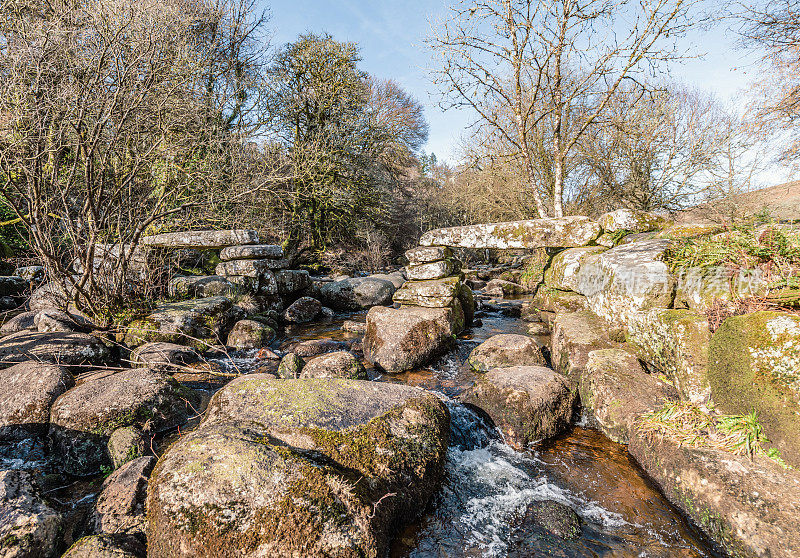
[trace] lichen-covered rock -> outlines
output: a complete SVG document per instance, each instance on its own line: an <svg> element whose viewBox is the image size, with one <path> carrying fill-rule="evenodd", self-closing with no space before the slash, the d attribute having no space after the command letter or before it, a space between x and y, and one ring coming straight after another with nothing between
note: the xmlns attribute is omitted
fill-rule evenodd
<svg viewBox="0 0 800 558"><path fill-rule="evenodd" d="M217 296L228 296L239 291L238 288L224 277L217 275L209 276L178 276L171 279L168 285L168 294L173 297L198 298Z"/></svg>
<svg viewBox="0 0 800 558"><path fill-rule="evenodd" d="M476 308L476 304L474 294L468 286L462 283L460 287L456 298L460 304L464 317L464 327L470 326L473 322Z"/></svg>
<svg viewBox="0 0 800 558"><path fill-rule="evenodd" d="M188 231L165 233L142 237L140 243L144 246L167 248L210 249L219 249L231 246L257 244L259 240L257 232L252 230L205 230L201 231Z"/></svg>
<svg viewBox="0 0 800 558"><path fill-rule="evenodd" d="M0 551L3 557L16 558L50 558L56 556L62 522L61 516L44 502L31 474L20 470L0 470Z"/></svg>
<svg viewBox="0 0 800 558"><path fill-rule="evenodd" d="M454 343L456 334L463 329L463 312L460 304L456 304L451 308L437 308L405 307L398 309L376 307L370 310L366 319L367 328L363 343L366 359L388 373L397 373L413 369L423 365L447 351Z"/></svg>
<svg viewBox="0 0 800 558"><path fill-rule="evenodd" d="M612 248L616 245L616 240L613 234L609 233L604 233L595 240L595 244L602 247L608 248Z"/></svg>
<svg viewBox="0 0 800 558"><path fill-rule="evenodd" d="M132 364L146 367L161 367L170 368L174 366L183 366L195 363L201 358L196 350L192 348L172 343L157 342L155 343L146 343L136 348L130 355L130 360Z"/></svg>
<svg viewBox="0 0 800 558"><path fill-rule="evenodd" d="M550 500L535 501L528 505L521 522L520 531L528 532L538 527L561 540L573 540L579 538L581 531L581 519L572 508L564 504Z"/></svg>
<svg viewBox="0 0 800 558"><path fill-rule="evenodd" d="M701 407L707 406L710 402L711 391L707 375L709 346L711 338L707 317L689 310L653 309L646 312L634 313L628 323L628 340L637 350L637 356L669 376L683 399Z"/></svg>
<svg viewBox="0 0 800 558"><path fill-rule="evenodd" d="M112 535L104 534L83 537L74 544L61 558L146 558L146 546L137 536L123 535Z"/></svg>
<svg viewBox="0 0 800 558"><path fill-rule="evenodd" d="M50 420L50 434L54 447L61 460L60 464L66 472L76 475L96 474L103 465L110 465L107 444L112 432L121 427L133 425L141 429L156 432L182 424L199 404L197 395L164 373L152 369L141 368L126 370L95 379L88 380L60 396L51 407Z"/></svg>
<svg viewBox="0 0 800 558"><path fill-rule="evenodd" d="M284 257L283 248L278 245L243 245L241 246L231 246L224 248L220 251L220 259L223 261L253 259L280 259Z"/></svg>
<svg viewBox="0 0 800 558"><path fill-rule="evenodd" d="M24 438L28 436L46 434L49 425L50 409L56 398L74 386L74 379L66 368L55 365L32 361L18 364L0 371L0 385L4 386L0 393L0 439L5 440Z"/></svg>
<svg viewBox="0 0 800 558"><path fill-rule="evenodd" d="M239 275L230 275L226 276L226 280L234 287L231 292L239 295L244 294L272 297L277 298L280 291L279 284L277 278L279 272L267 271L263 271L258 276L254 277Z"/></svg>
<svg viewBox="0 0 800 558"><path fill-rule="evenodd" d="M258 278L268 272L285 269L289 266L288 260L282 259L248 259L244 260L237 260L223 261L218 264L215 269L216 274L222 276L238 276Z"/></svg>
<svg viewBox="0 0 800 558"><path fill-rule="evenodd" d="M362 322L358 322L350 320L345 320L342 324L342 330L354 334L363 336L366 331L366 323Z"/></svg>
<svg viewBox="0 0 800 558"><path fill-rule="evenodd" d="M554 256L544 275L544 282L549 288L565 291L575 291L578 287L580 265L586 257L599 254L607 250L601 246L592 246L567 249Z"/></svg>
<svg viewBox="0 0 800 558"><path fill-rule="evenodd" d="M582 405L592 416L604 434L613 441L624 444L628 442L638 420L643 414L654 411L666 402L676 400L677 395L673 387L651 374L646 373L636 357L631 353L623 349L600 349L589 353L585 371L580 380L579 388Z"/></svg>
<svg viewBox="0 0 800 558"><path fill-rule="evenodd" d="M290 323L295 323L300 324L310 322L319 316L322 310L322 305L320 301L311 297L301 297L290 305L285 311L283 316L284 320Z"/></svg>
<svg viewBox="0 0 800 558"><path fill-rule="evenodd" d="M460 277L454 276L442 279L423 281L408 281L394 293L393 301L400 304L433 308L444 308L451 307L461 291L462 285Z"/></svg>
<svg viewBox="0 0 800 558"><path fill-rule="evenodd" d="M502 298L506 296L522 295L526 293L527 291L522 285L501 279L491 279L485 287L484 292L489 295Z"/></svg>
<svg viewBox="0 0 800 558"><path fill-rule="evenodd" d="M453 257L453 253L450 248L443 246L419 246L406 251L405 256L411 265L435 262Z"/></svg>
<svg viewBox="0 0 800 558"><path fill-rule="evenodd" d="M568 247L585 246L599 236L601 230L599 225L586 217L573 216L564 218L540 219L490 224L485 224L439 229L426 232L419 241L422 246L447 246L469 248L512 249L530 249L544 247Z"/></svg>
<svg viewBox="0 0 800 558"><path fill-rule="evenodd" d="M373 279L377 279L389 281L394 285L395 289L402 287L406 280L401 271L397 271L387 274L381 273L370 275L369 278Z"/></svg>
<svg viewBox="0 0 800 558"><path fill-rule="evenodd" d="M94 508L92 522L96 533L113 534L144 535L146 520L145 513L145 506L148 478L156 462L155 457L140 457L126 463L109 476L104 482Z"/></svg>
<svg viewBox="0 0 800 558"><path fill-rule="evenodd" d="M22 331L32 331L36 329L35 318L39 312L37 311L30 311L28 312L23 312L10 318L0 326L0 337L4 337L8 335Z"/></svg>
<svg viewBox="0 0 800 558"><path fill-rule="evenodd" d="M0 363L8 364L29 361L39 361L58 364L66 366L75 366L87 364L97 365L106 362L111 356L110 350L100 338L89 334L73 332L54 332L44 333L29 331L22 331L3 337L0 341Z"/></svg>
<svg viewBox="0 0 800 558"><path fill-rule="evenodd" d="M554 313L563 312L573 312L579 310L587 310L589 305L588 300L585 296L574 292L555 289L545 286L539 288L532 301L532 306L536 309Z"/></svg>
<svg viewBox="0 0 800 558"><path fill-rule="evenodd" d="M302 370L305 364L304 360L296 354L289 352L280 361L276 374L279 378L288 379L294 379L299 378Z"/></svg>
<svg viewBox="0 0 800 558"><path fill-rule="evenodd" d="M557 314L553 322L551 352L551 361L554 369L568 377L576 385L585 371L590 353L594 350L612 348L618 345L610 339L607 326L601 319L591 312L586 310L571 312L564 312Z"/></svg>
<svg viewBox="0 0 800 558"><path fill-rule="evenodd" d="M143 432L135 426L124 426L113 431L110 436L107 445L108 453L114 468L117 469L129 462L145 455L148 440Z"/></svg>
<svg viewBox="0 0 800 558"><path fill-rule="evenodd" d="M244 317L244 312L238 307L233 305L230 299L220 296L164 304L158 306L154 312L144 319L135 321L128 326L125 336L126 346L135 347L147 342L166 342L191 346L202 350L211 345L221 344L234 324Z"/></svg>
<svg viewBox="0 0 800 558"><path fill-rule="evenodd" d="M236 322L227 337L226 345L238 350L253 349L265 347L269 345L276 336L274 329L262 322L255 320L246 319Z"/></svg>
<svg viewBox="0 0 800 558"><path fill-rule="evenodd" d="M77 314L72 314L56 308L47 308L38 312L34 318L34 323L36 330L43 333L54 332L89 332L96 328L95 324L85 317Z"/></svg>
<svg viewBox="0 0 800 558"><path fill-rule="evenodd" d="M631 437L628 450L672 503L680 509L731 556L751 558L793 558L800 555L800 523L796 520L800 514L800 474L795 470L786 470L767 458L757 455L752 458L710 449L699 449L651 434L637 433Z"/></svg>
<svg viewBox="0 0 800 558"><path fill-rule="evenodd" d="M507 443L518 450L522 450L531 444L558 434L570 424L578 392L571 390L567 378L548 368L541 366L515 366L506 368L496 368L480 376L476 383L464 397L464 401L480 408L490 416L495 424L503 433Z"/></svg>
<svg viewBox="0 0 800 558"><path fill-rule="evenodd" d="M410 264L404 269L408 280L431 280L442 279L460 271L460 263L453 259L447 259L434 262L415 264Z"/></svg>
<svg viewBox="0 0 800 558"><path fill-rule="evenodd" d="M338 341L330 339L311 339L313 340L302 341L292 345L288 348L289 352L293 352L299 356L305 358L313 357L319 355L348 349L348 345L342 341Z"/></svg>
<svg viewBox="0 0 800 558"><path fill-rule="evenodd" d="M449 429L447 409L435 396L418 389L394 384L330 379L272 380L260 374L237 378L213 397L205 423L172 445L153 471L148 488L148 554L151 558L193 556L325 556L378 558L386 554L391 537L421 513L442 478Z"/></svg>
<svg viewBox="0 0 800 558"><path fill-rule="evenodd" d="M584 257L580 267L576 291L587 297L590 309L604 319L613 324L624 326L632 313L656 307L670 308L674 299L676 280L662 258L667 249L672 245L670 240L647 240L623 245L593 256Z"/></svg>
<svg viewBox="0 0 800 558"><path fill-rule="evenodd" d="M350 278L323 284L319 291L320 299L323 304L338 311L350 311L391 304L392 298L396 290L394 284L388 280L370 277L363 277L359 278Z"/></svg>
<svg viewBox="0 0 800 558"><path fill-rule="evenodd" d="M762 269L743 269L733 271L727 268L721 266L710 268L703 268L697 267L680 270L677 275L677 282L674 306L705 312L718 305L731 306L732 302L740 298L762 295L766 293L768 282L764 279Z"/></svg>
<svg viewBox="0 0 800 558"><path fill-rule="evenodd" d="M740 415L755 411L767 437L791 466L800 467L800 316L764 311L726 319L713 336L709 353L709 380L715 405L725 413Z"/></svg>
<svg viewBox="0 0 800 558"><path fill-rule="evenodd" d="M47 308L56 308L65 309L71 297L71 293L75 290L71 286L57 282L49 282L35 289L31 295L29 302L29 309L32 311L38 311Z"/></svg>
<svg viewBox="0 0 800 558"><path fill-rule="evenodd" d="M511 334L499 334L491 337L473 349L468 358L467 362L472 369L479 372L487 372L493 368L502 368L516 366L545 366L546 362L539 344L532 338L525 335Z"/></svg>
<svg viewBox="0 0 800 558"><path fill-rule="evenodd" d="M280 295L289 295L307 288L311 283L311 279L309 273L304 270L281 270L274 273L277 283L277 290Z"/></svg>
<svg viewBox="0 0 800 558"><path fill-rule="evenodd" d="M338 351L318 356L311 359L303 366L299 377L304 378L326 378L367 379L366 370L359 360L351 353L347 351Z"/></svg>
<svg viewBox="0 0 800 558"><path fill-rule="evenodd" d="M718 233L724 231L724 226L716 223L681 223L672 225L658 233L657 238L681 239L701 237Z"/></svg>
<svg viewBox="0 0 800 558"><path fill-rule="evenodd" d="M652 213L631 209L624 208L603 214L599 217L598 222L604 231L611 233L625 230L633 233L646 232L657 230L665 228L671 224L670 220L662 216Z"/></svg>

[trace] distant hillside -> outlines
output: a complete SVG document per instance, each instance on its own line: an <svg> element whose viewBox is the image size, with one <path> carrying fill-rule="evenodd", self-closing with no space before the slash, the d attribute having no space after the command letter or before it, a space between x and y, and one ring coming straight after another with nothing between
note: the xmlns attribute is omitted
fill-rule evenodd
<svg viewBox="0 0 800 558"><path fill-rule="evenodd" d="M780 221L800 221L800 180L736 195L728 200L703 204L691 209L681 212L677 217L677 222L715 222L730 221L732 217L740 219L753 216L766 208L773 219Z"/></svg>

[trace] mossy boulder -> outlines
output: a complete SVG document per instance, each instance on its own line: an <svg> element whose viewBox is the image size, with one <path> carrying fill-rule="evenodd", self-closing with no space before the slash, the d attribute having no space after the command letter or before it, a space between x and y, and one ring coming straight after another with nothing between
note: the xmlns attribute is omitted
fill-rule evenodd
<svg viewBox="0 0 800 558"><path fill-rule="evenodd" d="M390 280L371 277L361 277L357 278L348 278L337 281L322 284L318 293L320 301L326 306L338 311L346 312L370 308L374 306L382 306L391 304L392 298L396 290L394 283Z"/></svg>
<svg viewBox="0 0 800 558"><path fill-rule="evenodd" d="M517 283L501 279L492 279L487 284L484 290L486 294L496 297L502 298L508 296L522 295L527 293L527 289L521 285Z"/></svg>
<svg viewBox="0 0 800 558"><path fill-rule="evenodd" d="M726 319L713 336L710 347L709 378L713 400L718 408L729 414L745 414L755 411L767 437L791 466L800 467L800 316L776 312L764 311Z"/></svg>
<svg viewBox="0 0 800 558"><path fill-rule="evenodd" d="M132 426L152 432L157 432L184 423L199 405L199 399L195 392L183 386L166 374L155 369L139 368L114 373L110 371L107 375L88 380L60 396L52 406L50 414L50 436L64 471L74 475L90 475L98 473L103 466L111 466L111 461L107 447L112 432L121 427Z"/></svg>
<svg viewBox="0 0 800 558"><path fill-rule="evenodd" d="M298 378L305 364L304 360L299 356L292 352L290 352L281 358L276 374L279 378L288 379L294 379Z"/></svg>
<svg viewBox="0 0 800 558"><path fill-rule="evenodd" d="M146 546L137 536L123 535L112 535L105 534L87 536L79 539L61 558L144 558L146 554Z"/></svg>
<svg viewBox="0 0 800 558"><path fill-rule="evenodd" d="M235 323L228 334L226 344L228 346L238 350L255 349L268 346L276 337L276 333L274 329L261 321L246 319Z"/></svg>
<svg viewBox="0 0 800 558"><path fill-rule="evenodd" d="M394 384L328 379L274 380L262 375L250 375L233 381L212 398L207 417L199 428L177 441L160 460L148 484L148 535L149 557L309 556L366 557L384 557L392 537L422 512L442 479L449 430L447 409L437 397L418 389Z"/></svg>
<svg viewBox="0 0 800 558"><path fill-rule="evenodd" d="M28 361L36 361L52 363L66 366L95 365L106 363L111 357L111 350L101 337L90 334L75 332L47 332L21 331L2 338L0 342L0 365L6 365Z"/></svg>
<svg viewBox="0 0 800 558"><path fill-rule="evenodd" d="M208 297L217 296L229 296L242 290L233 284L224 277L217 275L210 276L177 276L170 280L168 286L168 292L171 297L182 298Z"/></svg>
<svg viewBox="0 0 800 558"><path fill-rule="evenodd" d="M103 483L100 493L95 504L92 519L94 531L98 533L135 535L143 537L146 522L145 511L146 490L148 479L156 462L155 457L140 457L127 463L112 473Z"/></svg>
<svg viewBox="0 0 800 558"><path fill-rule="evenodd" d="M396 309L377 307L370 310L366 319L367 327L363 342L364 352L366 359L388 373L398 373L420 367L447 351L455 343L455 335L464 328L464 315L461 305L457 302L450 308L426 308L409 306Z"/></svg>
<svg viewBox="0 0 800 558"><path fill-rule="evenodd" d="M532 249L546 247L559 247L563 248L587 245L600 235L601 230L599 225L587 217L577 216L570 217L528 220L499 223L464 226L432 230L424 234L419 241L422 246L446 246L479 249Z"/></svg>
<svg viewBox="0 0 800 558"><path fill-rule="evenodd" d="M63 525L63 518L45 502L32 473L19 470L2 470L0 474L0 553L3 557L38 558L52 558L58 555L58 546Z"/></svg>
<svg viewBox="0 0 800 558"><path fill-rule="evenodd" d="M689 310L653 309L646 312L632 314L631 319L628 323L628 340L637 351L637 356L667 375L672 381L680 394L682 399L703 407L710 403L711 390L708 379L708 358L711 335L707 317Z"/></svg>
<svg viewBox="0 0 800 558"><path fill-rule="evenodd" d="M487 372L493 368L502 368L514 366L545 366L546 362L542 352L542 348L536 340L525 335L513 334L500 334L491 337L473 349L468 358L467 362L472 369L478 372Z"/></svg>
<svg viewBox="0 0 800 558"><path fill-rule="evenodd" d="M543 285L539 289L533 299L529 304L535 309L553 313L564 312L573 312L579 310L584 310L588 308L588 301L586 297L578 293L551 288Z"/></svg>
<svg viewBox="0 0 800 558"><path fill-rule="evenodd" d="M434 308L444 308L451 307L459 295L462 287L462 282L460 276L453 276L441 279L424 281L407 281L393 294L393 301L400 304Z"/></svg>
<svg viewBox="0 0 800 558"><path fill-rule="evenodd" d="M453 253L450 248L443 246L419 246L406 251L405 256L410 265L414 265L435 262L448 259L453 257Z"/></svg>
<svg viewBox="0 0 800 558"><path fill-rule="evenodd" d="M337 351L312 358L302 367L299 377L306 378L332 378L367 379L367 374L365 368L357 358L351 353L347 351Z"/></svg>
<svg viewBox="0 0 800 558"><path fill-rule="evenodd" d="M548 368L541 366L514 366L506 368L495 368L480 376L475 384L464 396L464 401L480 408L490 416L497 427L503 432L506 442L514 448L521 450L536 442L556 435L565 429L571 420L577 395L576 391L571 389L567 378Z"/></svg>
<svg viewBox="0 0 800 558"><path fill-rule="evenodd" d="M660 215L643 211L623 208L603 214L597 219L604 232L612 233L625 230L634 233L647 232L662 229L671 225L671 221Z"/></svg>
<svg viewBox="0 0 800 558"><path fill-rule="evenodd" d="M65 367L37 362L25 362L0 371L0 383L3 387L0 397L0 439L7 441L37 435L46 434L49 425L50 409L56 398L75 385L73 377Z"/></svg>
<svg viewBox="0 0 800 558"><path fill-rule="evenodd" d="M590 413L602 432L613 441L624 444L628 442L639 417L660 407L666 402L676 400L677 396L674 387L654 375L646 373L637 359L632 353L622 349L600 349L589 353L585 371L582 376L579 386L581 401L585 409Z"/></svg>
<svg viewBox="0 0 800 558"><path fill-rule="evenodd" d="M283 317L286 322L300 324L310 322L319 316L322 310L322 305L320 301L312 297L301 297L292 303L284 312Z"/></svg>
<svg viewBox="0 0 800 558"><path fill-rule="evenodd" d="M597 246L573 248L562 251L555 255L552 260L544 275L544 284L552 289L556 289L564 291L574 291L578 288L579 272L582 262L589 256L596 255L606 251L606 247Z"/></svg>
<svg viewBox="0 0 800 558"><path fill-rule="evenodd" d="M573 312L561 312L556 315L552 325L551 350L551 361L554 369L568 377L576 385L584 372L591 352L595 350L613 348L619 345L610 338L608 326L597 316L588 310L581 310Z"/></svg>
<svg viewBox="0 0 800 558"><path fill-rule="evenodd" d="M166 368L179 367L195 363L201 358L198 352L192 348L172 343L165 343L147 343L138 347L131 353L130 358L132 364L144 367L161 367Z"/></svg>
<svg viewBox="0 0 800 558"><path fill-rule="evenodd" d="M677 282L674 306L678 308L687 308L702 312L706 312L715 307L719 306L732 308L737 299L766 294L767 290L767 284L760 269L743 269L732 271L728 268L723 266L710 267L697 267L682 269L677 272Z"/></svg>

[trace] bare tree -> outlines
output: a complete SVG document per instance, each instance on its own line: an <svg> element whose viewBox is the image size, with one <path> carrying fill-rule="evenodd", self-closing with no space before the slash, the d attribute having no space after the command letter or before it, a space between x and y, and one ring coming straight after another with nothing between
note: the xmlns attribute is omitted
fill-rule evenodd
<svg viewBox="0 0 800 558"><path fill-rule="evenodd" d="M492 0L477 2L465 0L453 7L451 15L428 41L438 58L435 80L445 91L444 107L468 107L478 114L477 126L501 137L519 161L540 217L564 215L564 190L568 172L568 158L586 133L600 125L601 116L619 88L626 82L645 88L647 74L662 68L664 63L686 56L678 49L676 41L699 20L689 16L695 0L643 0L634 4L623 0L563 0L548 2L525 0ZM534 152L538 147L547 151L553 166L549 200L537 188Z"/></svg>

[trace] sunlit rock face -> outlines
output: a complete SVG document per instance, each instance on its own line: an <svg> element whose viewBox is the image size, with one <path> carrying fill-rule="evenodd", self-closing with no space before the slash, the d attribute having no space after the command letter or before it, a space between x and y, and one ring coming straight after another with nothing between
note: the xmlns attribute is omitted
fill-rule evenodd
<svg viewBox="0 0 800 558"><path fill-rule="evenodd" d="M483 224L432 230L423 235L419 244L423 246L446 246L479 249L483 248L498 249L531 249L545 247L575 247L588 245L600 235L601 229L599 224L586 217L578 216L560 218L539 219L489 224Z"/></svg>

